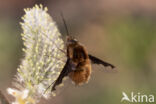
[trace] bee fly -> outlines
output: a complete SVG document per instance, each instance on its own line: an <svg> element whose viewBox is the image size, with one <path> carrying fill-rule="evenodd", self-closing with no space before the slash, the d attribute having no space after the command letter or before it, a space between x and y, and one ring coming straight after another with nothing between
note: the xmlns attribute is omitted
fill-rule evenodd
<svg viewBox="0 0 156 104"><path fill-rule="evenodd" d="M75 82L76 85L79 85L88 82L89 78L91 74L92 69L91 67L91 63L94 64L101 64L106 67L109 66L112 68L114 68L114 66L113 65L106 62L96 57L89 54L88 53L85 47L75 39L69 35L68 31L67 26L63 17L63 15L61 15L64 23L67 34L68 35L67 38L66 46L67 50L67 60L65 65L56 81L54 83L51 90L52 91L56 90L56 88L55 87L60 84L61 84L64 77L69 76L73 82Z"/></svg>

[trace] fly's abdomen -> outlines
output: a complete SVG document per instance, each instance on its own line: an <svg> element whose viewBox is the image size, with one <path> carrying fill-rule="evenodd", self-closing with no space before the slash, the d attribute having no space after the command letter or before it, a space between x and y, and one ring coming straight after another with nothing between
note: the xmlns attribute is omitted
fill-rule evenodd
<svg viewBox="0 0 156 104"><path fill-rule="evenodd" d="M75 82L76 85L81 85L79 84L87 83L90 77L91 73L91 65L90 64L86 64L86 65L80 68L78 68L74 71L69 74L69 77L73 80L71 81Z"/></svg>

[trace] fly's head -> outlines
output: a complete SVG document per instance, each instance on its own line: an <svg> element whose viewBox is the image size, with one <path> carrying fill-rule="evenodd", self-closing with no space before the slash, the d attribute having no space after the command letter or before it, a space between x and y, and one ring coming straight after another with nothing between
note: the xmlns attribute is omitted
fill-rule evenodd
<svg viewBox="0 0 156 104"><path fill-rule="evenodd" d="M73 38L75 37L69 36L67 38L67 43L65 44L70 45L74 45L78 44L78 43L77 39Z"/></svg>

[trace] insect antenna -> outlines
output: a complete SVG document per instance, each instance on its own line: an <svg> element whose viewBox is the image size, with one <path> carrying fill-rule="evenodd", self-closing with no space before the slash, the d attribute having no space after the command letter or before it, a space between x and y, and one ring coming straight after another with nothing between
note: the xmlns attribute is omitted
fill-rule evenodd
<svg viewBox="0 0 156 104"><path fill-rule="evenodd" d="M68 37L69 35L69 33L67 25L62 12L60 14L65 27L65 28L67 35Z"/></svg>

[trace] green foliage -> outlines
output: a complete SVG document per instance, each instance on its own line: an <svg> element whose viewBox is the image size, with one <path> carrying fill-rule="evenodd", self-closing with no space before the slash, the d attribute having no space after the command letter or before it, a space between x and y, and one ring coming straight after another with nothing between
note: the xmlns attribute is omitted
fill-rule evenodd
<svg viewBox="0 0 156 104"><path fill-rule="evenodd" d="M110 41L114 42L111 44L115 47L120 48L116 50L120 51L119 52L122 59L128 63L126 64L133 65L139 67L144 67L144 64L148 64L146 62L149 52L149 48L150 50L151 46L156 38L156 21L150 20L149 18L145 18L141 17L139 18L129 17L125 17L123 18L118 20L114 23L112 23L109 27L109 32L111 35L112 40Z"/></svg>

